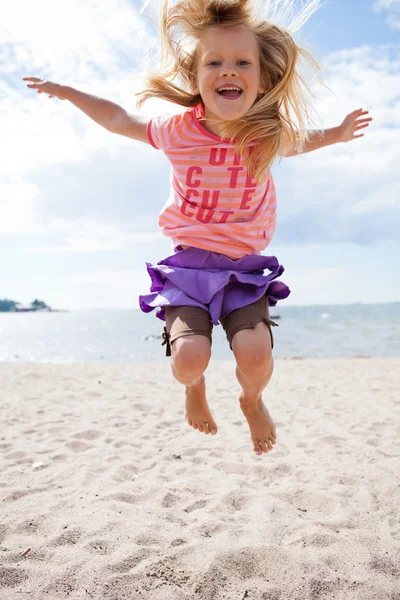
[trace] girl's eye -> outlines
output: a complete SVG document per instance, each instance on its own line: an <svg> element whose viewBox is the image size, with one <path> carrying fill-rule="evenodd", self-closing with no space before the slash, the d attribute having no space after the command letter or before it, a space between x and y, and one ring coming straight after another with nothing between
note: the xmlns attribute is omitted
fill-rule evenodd
<svg viewBox="0 0 400 600"><path fill-rule="evenodd" d="M241 66L246 66L250 64L250 62L246 60L241 60L237 63ZM214 60L216 61L210 61L209 66L218 66L221 64L220 61Z"/></svg>

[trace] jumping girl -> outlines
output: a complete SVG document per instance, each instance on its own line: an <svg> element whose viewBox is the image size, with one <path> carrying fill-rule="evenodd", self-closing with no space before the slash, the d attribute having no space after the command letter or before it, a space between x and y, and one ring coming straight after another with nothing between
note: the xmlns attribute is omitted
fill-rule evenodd
<svg viewBox="0 0 400 600"><path fill-rule="evenodd" d="M145 313L157 309L157 316L165 321L164 338L174 377L186 387L186 417L189 424L201 432L217 434L217 426L207 402L204 373L210 360L213 325L221 323L236 361L236 375L241 387L240 405L248 424L255 454L260 455L273 449L276 439L276 427L261 398L273 372L273 338L268 307L289 296L289 288L277 279L284 270L275 257L260 255L273 238L276 222L276 195L270 168L275 158L313 151L321 147L362 137L358 132L369 124L368 111L358 110L348 115L340 126L322 131L309 131L308 87L299 73L299 60L304 59L318 69L313 57L297 44L290 31L258 16L250 0L185 0L175 3L163 0L161 18L161 70L149 78L146 88L139 95L139 106L147 99L157 97L186 107L181 114L150 119L129 113L116 104L69 87L34 77L25 77L29 87L52 97L68 100L107 130L149 144L165 153L172 165L170 196L159 216L159 224L164 234L172 239L173 254L155 265L147 264L152 283L151 292L140 297L140 307ZM301 15L309 17L319 2L312 0Z"/></svg>

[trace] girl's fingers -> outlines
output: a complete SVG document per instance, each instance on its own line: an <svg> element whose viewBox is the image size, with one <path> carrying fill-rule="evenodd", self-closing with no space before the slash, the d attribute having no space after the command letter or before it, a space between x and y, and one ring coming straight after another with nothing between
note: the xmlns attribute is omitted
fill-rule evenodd
<svg viewBox="0 0 400 600"><path fill-rule="evenodd" d="M359 117L360 117L364 115L369 114L369 112L368 110L364 111L363 109L358 109L349 114L352 116L358 115L356 116Z"/></svg>

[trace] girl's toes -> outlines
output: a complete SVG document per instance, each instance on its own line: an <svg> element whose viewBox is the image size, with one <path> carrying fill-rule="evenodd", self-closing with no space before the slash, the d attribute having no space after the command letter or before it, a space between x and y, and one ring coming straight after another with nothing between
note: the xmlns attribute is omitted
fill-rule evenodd
<svg viewBox="0 0 400 600"><path fill-rule="evenodd" d="M202 425L200 424L199 423L198 428L199 432L203 432L204 430Z"/></svg>
<svg viewBox="0 0 400 600"><path fill-rule="evenodd" d="M265 444L267 447L270 452L273 448L273 446L270 440L266 440L265 443Z"/></svg>
<svg viewBox="0 0 400 600"><path fill-rule="evenodd" d="M257 455L261 455L263 451L262 450L259 443L253 441L253 445L254 451Z"/></svg>

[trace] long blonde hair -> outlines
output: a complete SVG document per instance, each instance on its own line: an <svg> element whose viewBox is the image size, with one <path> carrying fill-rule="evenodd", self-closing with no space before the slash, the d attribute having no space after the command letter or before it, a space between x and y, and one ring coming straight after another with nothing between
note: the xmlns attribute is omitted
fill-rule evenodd
<svg viewBox="0 0 400 600"><path fill-rule="evenodd" d="M290 30L299 29L319 7L319 0L306 0L295 22L285 28L259 16L256 3L249 0L181 0L175 3L170 0L161 0L160 28L161 42L160 66L158 72L150 75L145 88L137 94L139 107L148 99L155 97L169 101L188 108L202 103L201 96L194 94L197 84L197 41L208 28L216 26L231 27L244 26L254 35L259 47L261 80L267 92L258 97L248 112L240 119L221 122L221 137L234 142L238 152L244 157L251 175L257 179L261 179L275 159L287 146L301 148L307 138L307 129L312 122L310 101L311 91L299 69L300 59L304 60L319 74L320 68L313 55L295 42ZM266 11L274 12L280 19L287 18L293 7L293 0L269 0ZM279 6L282 10L278 15Z"/></svg>

